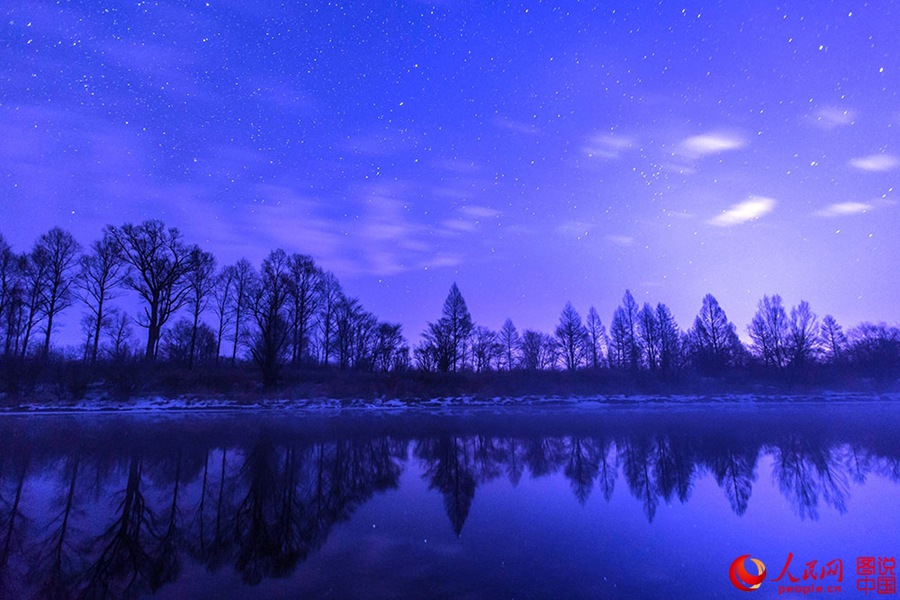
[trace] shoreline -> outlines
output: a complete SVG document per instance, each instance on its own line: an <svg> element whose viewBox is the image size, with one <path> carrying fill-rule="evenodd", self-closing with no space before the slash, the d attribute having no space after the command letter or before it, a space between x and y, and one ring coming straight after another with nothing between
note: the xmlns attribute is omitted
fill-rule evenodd
<svg viewBox="0 0 900 600"><path fill-rule="evenodd" d="M344 399L326 398L280 399L276 398L259 401L242 401L223 398L192 396L165 397L151 396L124 401L117 401L99 398L71 403L51 402L32 402L0 407L0 415L120 414L256 412L356 413L367 412L383 413L417 411L431 412L449 410L589 409L594 410L625 407L671 407L736 405L741 406L758 405L763 406L809 404L841 404L900 402L900 393L821 392L805 394L756 394L746 393L724 394L617 394L582 396L535 396L503 397L453 396L406 400L396 399Z"/></svg>

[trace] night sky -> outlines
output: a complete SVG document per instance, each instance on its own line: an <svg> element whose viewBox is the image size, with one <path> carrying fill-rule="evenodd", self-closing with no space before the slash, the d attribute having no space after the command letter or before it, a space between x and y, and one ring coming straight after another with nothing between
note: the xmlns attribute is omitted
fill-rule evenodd
<svg viewBox="0 0 900 600"><path fill-rule="evenodd" d="M689 327L706 293L714 293L743 337L761 296L779 292L789 307L804 298L820 316L831 313L846 327L862 321L900 321L900 209L896 184L900 170L900 45L896 40L900 12L895 2L506 2L278 2L243 0L196 2L5 1L0 13L0 230L16 251L29 250L38 236L56 225L69 229L86 246L106 225L160 218L227 264L245 256L257 265L274 247L311 255L381 319L401 323L412 340L435 318L451 284L456 280L477 323L498 329L507 316L521 329L552 330L567 300L583 314L594 304L606 325L627 287L639 302L667 302L682 328Z"/></svg>

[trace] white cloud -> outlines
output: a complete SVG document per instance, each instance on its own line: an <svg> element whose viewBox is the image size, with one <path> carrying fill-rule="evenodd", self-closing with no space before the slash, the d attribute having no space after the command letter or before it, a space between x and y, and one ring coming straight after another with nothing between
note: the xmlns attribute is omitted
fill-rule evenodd
<svg viewBox="0 0 900 600"><path fill-rule="evenodd" d="M735 150L744 146L746 142L742 137L734 133L724 132L711 132L709 133L690 137L682 141L678 146L678 153L695 159L710 154L716 154L731 150Z"/></svg>
<svg viewBox="0 0 900 600"><path fill-rule="evenodd" d="M863 171L874 172L882 172L891 170L900 165L900 158L894 155L888 154L875 154L867 156L853 159L849 163L854 167Z"/></svg>
<svg viewBox="0 0 900 600"><path fill-rule="evenodd" d="M842 203L836 203L813 213L817 216L824 217L833 217L857 214L863 214L873 209L874 205L860 202L846 202Z"/></svg>
<svg viewBox="0 0 900 600"><path fill-rule="evenodd" d="M715 217L707 221L711 225L723 227L735 225L757 219L773 210L777 200L767 197L751 196L750 199L732 206Z"/></svg>

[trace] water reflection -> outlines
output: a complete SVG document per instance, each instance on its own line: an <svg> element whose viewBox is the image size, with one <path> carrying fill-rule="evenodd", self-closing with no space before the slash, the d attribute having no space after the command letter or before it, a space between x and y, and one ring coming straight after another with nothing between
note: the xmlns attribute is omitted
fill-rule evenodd
<svg viewBox="0 0 900 600"><path fill-rule="evenodd" d="M241 416L185 417L178 419L53 417L35 419L7 417L0 421L0 502L0 592L39 598L116 598L146 594L178 580L188 560L213 572L232 567L248 585L286 576L326 542L332 529L377 493L397 488L405 468L417 469L431 493L440 493L452 533L460 536L473 509L478 488L497 479L518 487L523 478L538 479L562 474L576 503L611 502L620 476L650 523L663 505L689 502L698 480L710 476L739 517L747 511L759 476L770 477L800 520L817 520L824 505L843 513L851 510L850 485L863 485L870 473L900 482L900 450L891 438L897 420L889 417L876 426L849 413L833 415L840 427L817 425L798 415L779 425L785 414L756 415L734 430L727 423L714 426L696 413L651 417L632 414L558 418L476 419L399 418L373 423L360 419L277 419ZM772 472L759 473L762 456Z"/></svg>

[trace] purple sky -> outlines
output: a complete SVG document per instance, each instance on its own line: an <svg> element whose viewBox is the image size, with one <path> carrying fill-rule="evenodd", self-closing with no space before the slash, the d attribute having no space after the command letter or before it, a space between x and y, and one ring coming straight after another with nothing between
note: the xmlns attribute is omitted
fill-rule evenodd
<svg viewBox="0 0 900 600"><path fill-rule="evenodd" d="M788 306L807 299L820 316L831 312L845 327L866 320L900 321L900 208L895 187L900 171L900 56L896 2L815 2L766 2L622 3L310 2L219 0L204 2L33 2L5 2L0 29L0 231L19 252L55 224L71 230L86 245L105 225L159 218L228 264L244 256L256 264L273 248L310 254L381 319L400 322L412 340L436 317L452 282L456 280L476 321L496 329L510 316L518 327L551 331L566 300L583 314L594 304L606 324L627 287L639 301L667 302L682 327L690 326L705 293L713 293L743 335L762 294L780 293Z"/></svg>

